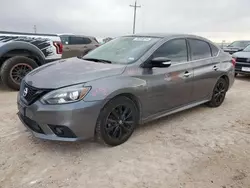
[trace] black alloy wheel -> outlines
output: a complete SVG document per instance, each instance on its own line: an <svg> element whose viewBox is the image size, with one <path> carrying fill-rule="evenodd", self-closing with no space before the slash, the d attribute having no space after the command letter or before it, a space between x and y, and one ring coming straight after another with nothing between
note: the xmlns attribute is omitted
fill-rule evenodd
<svg viewBox="0 0 250 188"><path fill-rule="evenodd" d="M228 86L228 84L225 79L221 78L217 81L217 82L214 88L213 93L212 100L207 104L211 107L219 107L224 101L226 94Z"/></svg>
<svg viewBox="0 0 250 188"><path fill-rule="evenodd" d="M133 131L133 125L135 118L133 114L131 109L127 106L123 105L119 105L112 110L108 117L106 121L105 130L106 134L112 139L121 140L128 135Z"/></svg>
<svg viewBox="0 0 250 188"><path fill-rule="evenodd" d="M126 97L122 96L114 99L107 103L101 112L98 119L96 127L96 136L98 140L103 142L108 145L112 146L116 146L121 144L128 140L129 138L132 134L139 120L139 113L137 108L133 101Z"/></svg>

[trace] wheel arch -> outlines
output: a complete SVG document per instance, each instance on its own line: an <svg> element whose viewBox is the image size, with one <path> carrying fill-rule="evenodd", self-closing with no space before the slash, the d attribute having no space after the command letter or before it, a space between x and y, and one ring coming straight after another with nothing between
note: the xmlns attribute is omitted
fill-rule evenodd
<svg viewBox="0 0 250 188"><path fill-rule="evenodd" d="M8 43L0 47L0 67L3 63L3 62L12 57L17 56L24 56L33 59L39 66L45 63L45 57L41 50L35 46L29 43L25 42L10 42L12 43Z"/></svg>
<svg viewBox="0 0 250 188"><path fill-rule="evenodd" d="M226 90L228 91L229 87L229 77L226 75L222 75L219 79L221 78L225 80L227 84L227 86Z"/></svg>
<svg viewBox="0 0 250 188"><path fill-rule="evenodd" d="M130 99L135 105L138 111L139 115L139 123L141 122L142 112L142 107L140 99L133 94L131 93L125 93L127 92L123 93L117 94L111 98L105 100L107 101L103 104L102 110L111 100L113 100L119 97L126 97Z"/></svg>

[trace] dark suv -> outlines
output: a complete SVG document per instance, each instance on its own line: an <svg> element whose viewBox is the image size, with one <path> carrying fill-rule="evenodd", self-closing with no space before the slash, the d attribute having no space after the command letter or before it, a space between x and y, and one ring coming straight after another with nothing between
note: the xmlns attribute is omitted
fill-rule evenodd
<svg viewBox="0 0 250 188"><path fill-rule="evenodd" d="M235 59L236 63L235 72L235 76L240 73L241 74L245 74L249 75L250 73L250 45L248 46L243 50L239 52L233 54L233 58Z"/></svg>
<svg viewBox="0 0 250 188"><path fill-rule="evenodd" d="M90 51L94 49L100 45L96 38L95 37L79 35L69 35L61 34L63 35L59 35L63 44L63 51L62 58L68 58L72 57L83 56L87 54Z"/></svg>

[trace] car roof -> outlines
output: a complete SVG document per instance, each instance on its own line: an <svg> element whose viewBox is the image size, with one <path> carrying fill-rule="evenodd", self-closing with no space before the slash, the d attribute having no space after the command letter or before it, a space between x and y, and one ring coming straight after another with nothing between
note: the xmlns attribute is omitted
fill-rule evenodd
<svg viewBox="0 0 250 188"><path fill-rule="evenodd" d="M83 35L71 34L59 34L57 35L61 37L66 36L70 36L81 37L92 38L96 38L92 36Z"/></svg>
<svg viewBox="0 0 250 188"><path fill-rule="evenodd" d="M126 36L141 37L151 37L164 38L168 38L183 37L188 37L200 39L205 40L203 39L208 40L204 38L196 35L189 34L173 33L141 33L139 34L128 35Z"/></svg>
<svg viewBox="0 0 250 188"><path fill-rule="evenodd" d="M250 42L250 40L238 40L236 41L232 41L235 42Z"/></svg>

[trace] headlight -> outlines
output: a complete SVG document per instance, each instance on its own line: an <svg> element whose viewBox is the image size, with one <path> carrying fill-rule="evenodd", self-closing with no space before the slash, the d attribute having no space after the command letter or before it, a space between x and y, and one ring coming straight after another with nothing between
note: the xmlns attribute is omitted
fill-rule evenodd
<svg viewBox="0 0 250 188"><path fill-rule="evenodd" d="M82 100L87 94L91 88L89 87L84 87L81 85L77 85L79 86L73 86L56 90L48 93L41 98L41 102L44 104L62 104L76 102Z"/></svg>

